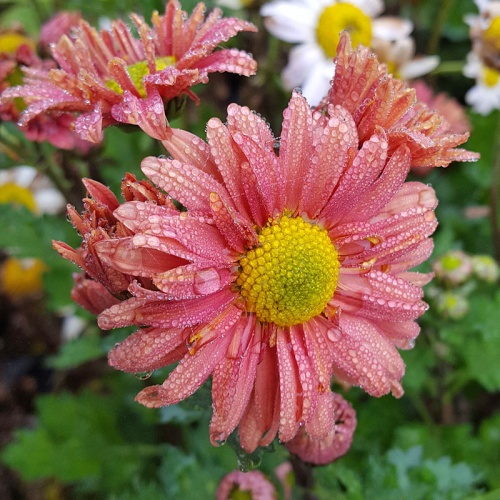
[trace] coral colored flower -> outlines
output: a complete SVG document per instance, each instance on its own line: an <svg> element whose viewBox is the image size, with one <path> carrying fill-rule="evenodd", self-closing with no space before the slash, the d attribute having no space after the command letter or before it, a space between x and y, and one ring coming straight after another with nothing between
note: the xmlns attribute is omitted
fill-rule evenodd
<svg viewBox="0 0 500 500"><path fill-rule="evenodd" d="M147 387L136 398L148 408L176 404L196 391L211 375L213 410L210 432L213 444L223 441L238 427L241 445L248 451L270 443L277 434L283 443L293 439L301 427L315 439L321 430L334 428L334 412L322 411L332 378L359 386L375 397L391 392L401 397L404 364L396 348L409 348L420 330L415 321L427 308L421 287L431 278L409 270L429 257L432 250L431 236L437 224L434 213L437 201L432 187L415 182L404 182L414 158L440 158L434 149L431 154L411 127L397 135L390 118L370 120L371 134L355 122L361 112L331 103L320 111L313 112L303 96L294 93L285 111L279 145L265 121L246 107L230 104L226 122L213 118L207 124L207 143L186 131L169 129L164 144L173 158L149 157L142 161L142 170L151 181L188 209L182 213L168 206L146 201L130 201L115 209L112 216L123 230L93 242L93 251L97 260L120 274L137 278L128 288L131 297L100 313L98 322L103 330L135 324L140 329L110 351L109 363L116 368L128 372L150 371L180 361L163 384ZM386 85L386 80L351 79L351 96L344 81L352 71L345 53L333 82L348 107L367 91L362 85L367 82L375 88ZM395 116L394 124L408 109L396 104L401 113ZM366 61L360 56L360 69L366 69ZM440 138L449 147L450 137ZM391 107L381 101L384 112ZM140 284L150 279L151 287Z"/></svg>
<svg viewBox="0 0 500 500"><path fill-rule="evenodd" d="M355 412L351 405L338 394L326 393L321 401L323 406L320 410L333 413L335 422L334 426L322 430L316 437L308 434L304 428L300 429L296 436L285 444L286 448L292 453L300 457L303 461L317 465L324 465L334 461L346 454L350 448L357 422Z"/></svg>
<svg viewBox="0 0 500 500"><path fill-rule="evenodd" d="M277 0L264 4L260 11L269 32L278 38L297 45L292 48L289 55L289 61L282 74L283 81L285 88L290 89L300 86L303 94L313 106L327 94L335 68L334 59L341 32L345 30L349 32L354 46L362 44L375 50L381 61L389 65L391 72L398 70L398 76L406 78L405 72L413 77L422 75L434 68L437 62L435 58L409 63L413 61L414 43L410 36L414 26L410 21L390 16L379 17L384 7L382 0Z"/></svg>
<svg viewBox="0 0 500 500"><path fill-rule="evenodd" d="M434 110L442 116L448 123L450 127L450 132L454 132L460 134L471 131L471 125L463 106L455 99L444 92L434 93L431 87L427 85L424 81L419 80L411 83L411 87L415 89L417 99L427 105L430 109Z"/></svg>
<svg viewBox="0 0 500 500"><path fill-rule="evenodd" d="M61 11L50 18L41 28L39 42L46 51L50 52L50 45L58 42L63 35L70 35L72 30L76 28L82 19L81 13L77 11Z"/></svg>
<svg viewBox="0 0 500 500"><path fill-rule="evenodd" d="M415 90L406 88L402 82L387 74L386 66L380 65L375 55L360 45L353 53L348 36L342 36L338 48L335 75L327 99L322 102L317 109L324 109L331 104L343 106L352 116L356 124L360 142L365 141L381 126L386 132L389 145L389 152L393 152L403 144L411 149L411 167L424 167L447 166L453 161L476 161L480 155L455 148L467 140L469 133L454 134L449 123L438 113L429 109L426 104L416 101Z"/></svg>
<svg viewBox="0 0 500 500"><path fill-rule="evenodd" d="M257 470L246 472L235 470L225 476L219 484L216 494L216 500L227 500L243 498L247 498L253 500L272 500L277 498L277 494L273 485L266 477L263 473Z"/></svg>
<svg viewBox="0 0 500 500"><path fill-rule="evenodd" d="M72 291L72 298L77 303L94 314L98 314L109 307L130 296L128 289L135 282L139 282L142 287L151 288L151 281L147 279L141 279L126 273L119 272L100 259L95 248L97 242L112 238L130 237L133 233L122 224L114 217L113 212L120 204L113 193L108 188L97 182L89 179L83 179L90 197L84 200L85 210L80 216L73 206L68 206L68 217L83 239L81 248L75 250L65 243L61 242L54 242L53 246L63 257L74 262L82 269L83 273L75 277L75 285ZM175 210L171 201L162 193L155 189L146 181L137 181L133 175L127 174L122 183L122 195L126 201L146 201ZM173 262L179 264L183 260L174 258ZM154 251L149 256L154 259Z"/></svg>
<svg viewBox="0 0 500 500"><path fill-rule="evenodd" d="M65 36L50 50L61 68L48 71L26 70L25 86L8 89L3 95L3 100L22 96L29 105L21 117L21 122L26 125L39 115L67 112L80 114L75 123L75 130L84 139L93 142L102 141L102 128L119 122L138 125L154 138L160 138L156 130L164 130L166 119L164 105L184 93L197 100L190 87L199 83L206 83L210 72L230 72L249 76L255 72L256 63L248 53L234 49L214 49L241 31L256 31L251 23L232 18L221 19L221 10L215 9L204 22L204 5L200 3L187 20L178 0L171 0L167 3L164 17L155 12L152 17L153 28L149 27L141 17L135 14L130 15L139 33L139 40L133 37L128 26L120 20L112 22L110 30L103 30L99 33L85 22L80 22L80 30L75 39Z"/></svg>
<svg viewBox="0 0 500 500"><path fill-rule="evenodd" d="M55 65L54 61L40 59L34 51L35 42L14 31L0 33L0 92L4 91L15 85L22 83L23 79L21 67L37 70L50 71ZM92 145L80 138L71 130L75 119L73 115L66 113L61 113L53 116L38 116L21 129L29 141L38 142L46 141L59 148L70 150L76 149L83 153L87 152ZM0 102L0 118L4 121L17 123L26 104L22 99L8 99Z"/></svg>

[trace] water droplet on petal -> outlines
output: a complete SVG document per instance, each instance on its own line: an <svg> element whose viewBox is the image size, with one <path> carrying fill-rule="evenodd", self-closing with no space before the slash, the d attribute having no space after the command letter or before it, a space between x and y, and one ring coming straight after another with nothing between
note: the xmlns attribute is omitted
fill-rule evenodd
<svg viewBox="0 0 500 500"><path fill-rule="evenodd" d="M340 329L338 328L331 328L327 330L327 336L332 342L336 342L340 340L342 336L342 333Z"/></svg>
<svg viewBox="0 0 500 500"><path fill-rule="evenodd" d="M140 380L146 380L150 378L153 373L153 371L149 371L145 372L136 372L134 376Z"/></svg>

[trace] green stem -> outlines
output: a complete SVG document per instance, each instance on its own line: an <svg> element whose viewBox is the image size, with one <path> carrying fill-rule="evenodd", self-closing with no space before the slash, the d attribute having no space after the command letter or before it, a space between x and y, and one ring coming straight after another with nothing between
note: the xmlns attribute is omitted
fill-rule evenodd
<svg viewBox="0 0 500 500"><path fill-rule="evenodd" d="M417 396L409 394L408 396L410 400L419 414L422 419L429 428L435 427L435 423L431 415L423 401Z"/></svg>
<svg viewBox="0 0 500 500"><path fill-rule="evenodd" d="M427 48L427 54L434 54L438 52L439 44L440 39L444 24L448 15L449 10L453 4L453 0L441 0L439 9L436 16L432 29Z"/></svg>
<svg viewBox="0 0 500 500"><path fill-rule="evenodd" d="M464 61L445 61L440 63L438 67L434 69L431 73L432 75L445 74L451 74L462 73L464 65Z"/></svg>
<svg viewBox="0 0 500 500"><path fill-rule="evenodd" d="M496 137L494 155L491 184L490 193L490 208L491 212L490 217L492 230L494 250L496 260L500 262L500 243L499 210L499 195L500 173L500 112L496 111L497 117Z"/></svg>
<svg viewBox="0 0 500 500"><path fill-rule="evenodd" d="M302 494L301 496L302 500L317 500L317 496L313 492L314 488L315 480L313 472L311 465L304 462L298 457L294 455L291 455L290 459L293 469L295 477L296 484L300 487Z"/></svg>

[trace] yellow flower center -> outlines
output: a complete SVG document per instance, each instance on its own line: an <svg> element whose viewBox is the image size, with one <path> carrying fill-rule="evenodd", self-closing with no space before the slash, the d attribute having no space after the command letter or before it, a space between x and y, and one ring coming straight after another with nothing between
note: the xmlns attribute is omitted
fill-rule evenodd
<svg viewBox="0 0 500 500"><path fill-rule="evenodd" d="M318 226L305 221L300 217L294 218L284 215L271 221L260 231L258 247L252 249L239 261L240 269L236 282L241 294L246 300L248 310L255 313L259 321L273 323L279 326L290 326L304 322L321 313L334 294L337 284L340 266L337 251L326 231Z"/></svg>
<svg viewBox="0 0 500 500"><path fill-rule="evenodd" d="M20 297L38 293L42 288L42 275L46 268L45 264L40 259L24 259L8 258L3 262L0 274L0 287L4 293L11 297Z"/></svg>
<svg viewBox="0 0 500 500"><path fill-rule="evenodd" d="M7 32L0 35L0 52L14 54L20 46L24 44L28 45L31 49L35 49L35 43L28 38L16 32Z"/></svg>
<svg viewBox="0 0 500 500"><path fill-rule="evenodd" d="M492 47L497 50L500 50L500 17L495 17L491 22L488 28L484 31L483 35L484 39L488 44L491 48Z"/></svg>
<svg viewBox="0 0 500 500"><path fill-rule="evenodd" d="M127 70L134 85L137 89L141 97L146 97L146 92L143 85L143 78L150 73L147 61L142 61L127 67ZM171 56L164 57L156 58L156 71L160 71L175 64L175 57ZM106 82L106 86L110 89L119 94L123 94L123 90L119 84L113 79Z"/></svg>
<svg viewBox="0 0 500 500"><path fill-rule="evenodd" d="M372 36L372 27L370 17L357 7L348 3L339 2L326 7L320 15L316 29L316 35L318 43L321 47L328 58L335 58L337 46L340 38L341 31L348 31L351 37L352 44L354 48L361 44L370 47Z"/></svg>
<svg viewBox="0 0 500 500"><path fill-rule="evenodd" d="M449 254L451 255L446 255L441 259L441 263L444 270L451 271L452 271L458 268L462 265L462 259L456 255L453 255Z"/></svg>
<svg viewBox="0 0 500 500"><path fill-rule="evenodd" d="M495 69L488 66L483 65L482 68L482 79L485 85L491 87L492 87L496 86L498 82L500 77L500 73L496 70Z"/></svg>
<svg viewBox="0 0 500 500"><path fill-rule="evenodd" d="M27 188L18 185L12 182L8 182L0 186L0 204L13 204L19 206L24 206L34 213L38 207L31 191Z"/></svg>

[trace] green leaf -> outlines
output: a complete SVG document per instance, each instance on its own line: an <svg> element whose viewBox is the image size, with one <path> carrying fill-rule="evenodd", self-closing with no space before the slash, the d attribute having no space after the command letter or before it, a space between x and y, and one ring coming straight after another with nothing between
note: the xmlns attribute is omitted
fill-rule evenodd
<svg viewBox="0 0 500 500"><path fill-rule="evenodd" d="M86 362L100 358L107 352L103 348L98 334L88 334L63 344L58 354L47 359L47 365L53 369L62 370L76 367Z"/></svg>
<svg viewBox="0 0 500 500"><path fill-rule="evenodd" d="M121 432L121 418L135 419L133 415L125 407L117 405L116 398L99 396L90 392L84 392L78 395L64 394L42 396L37 401L38 427L31 430L18 430L15 434L16 440L5 448L1 456L2 461L19 472L26 481L54 477L66 483L86 480L107 491L119 491L128 483L131 477L143 468L145 462L143 458L159 452L157 448L128 441ZM136 438L143 433L136 420L134 431Z"/></svg>

